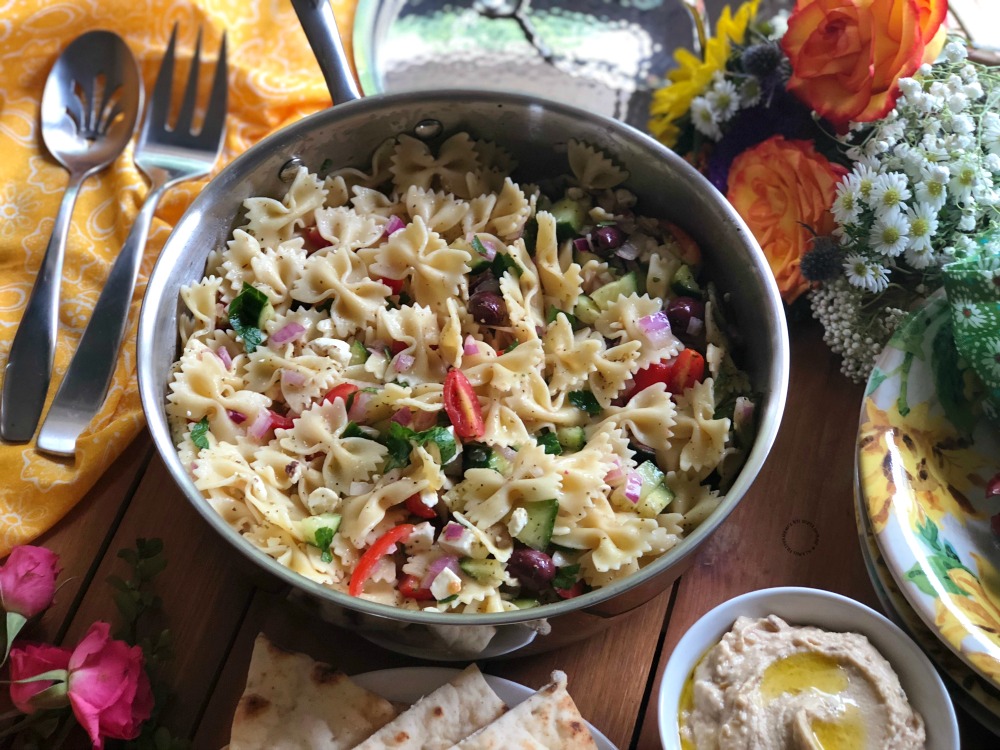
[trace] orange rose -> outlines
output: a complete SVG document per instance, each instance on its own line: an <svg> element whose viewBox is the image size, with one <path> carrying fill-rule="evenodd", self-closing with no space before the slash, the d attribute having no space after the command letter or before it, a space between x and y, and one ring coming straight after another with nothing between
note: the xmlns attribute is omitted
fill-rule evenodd
<svg viewBox="0 0 1000 750"><path fill-rule="evenodd" d="M839 126L851 121L868 122L881 118L894 106L898 93L898 79L912 74L920 64L925 44L933 35L931 27L938 16L938 0L873 0L798 0L788 23L788 30L782 40L782 46L791 63L792 73L787 88L817 112ZM921 24L921 7L926 8L926 36Z"/></svg>
<svg viewBox="0 0 1000 750"><path fill-rule="evenodd" d="M821 235L829 234L835 228L830 208L833 203L837 184L847 170L830 162L818 152L810 141L786 140L779 134L742 153L734 160L729 173L727 198L746 222L762 248L784 300L790 303L810 287L799 271L800 261L813 236L807 227Z"/></svg>

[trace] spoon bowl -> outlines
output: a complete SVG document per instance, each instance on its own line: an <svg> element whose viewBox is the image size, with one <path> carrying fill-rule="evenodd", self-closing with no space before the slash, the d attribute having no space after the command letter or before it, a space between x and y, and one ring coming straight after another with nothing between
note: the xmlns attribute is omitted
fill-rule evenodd
<svg viewBox="0 0 1000 750"><path fill-rule="evenodd" d="M51 236L27 304L10 349L0 396L0 437L9 442L25 442L30 440L38 423L48 391L58 328L59 294L65 246L76 198L83 182L94 173L108 166L122 151L133 135L143 93L137 64L125 42L113 32L98 30L85 33L73 41L56 60L44 88L41 110L41 137L53 157L71 173L57 214Z"/></svg>

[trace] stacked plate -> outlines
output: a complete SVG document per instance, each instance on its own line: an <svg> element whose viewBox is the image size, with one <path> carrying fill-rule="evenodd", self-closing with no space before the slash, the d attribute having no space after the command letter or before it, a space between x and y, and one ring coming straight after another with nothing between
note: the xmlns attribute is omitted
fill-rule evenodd
<svg viewBox="0 0 1000 750"><path fill-rule="evenodd" d="M1000 539L991 529L991 516L1000 512L1000 501L987 499L985 486L1000 470L1000 434L979 414L969 393L972 383L960 369L952 341L949 305L943 295L937 295L906 319L878 360L869 380L861 412L856 461L856 514L864 557L878 596L888 612L918 642L948 680L955 699L994 733L1000 733Z"/></svg>

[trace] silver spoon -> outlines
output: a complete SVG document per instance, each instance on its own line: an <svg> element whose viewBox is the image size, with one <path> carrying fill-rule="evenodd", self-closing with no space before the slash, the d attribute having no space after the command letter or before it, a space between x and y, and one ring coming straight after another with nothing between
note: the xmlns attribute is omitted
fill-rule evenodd
<svg viewBox="0 0 1000 750"><path fill-rule="evenodd" d="M58 327L60 283L67 236L77 195L85 179L107 166L119 155L133 135L142 97L142 87L137 63L122 38L112 32L100 30L79 35L58 57L46 81L41 104L41 132L46 148L71 173L43 260L8 356L0 399L0 437L11 442L30 441L38 423L50 381Z"/></svg>

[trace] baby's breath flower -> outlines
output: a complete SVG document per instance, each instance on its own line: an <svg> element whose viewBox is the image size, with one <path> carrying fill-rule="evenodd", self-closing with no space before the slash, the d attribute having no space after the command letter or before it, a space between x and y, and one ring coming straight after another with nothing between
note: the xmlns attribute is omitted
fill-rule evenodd
<svg viewBox="0 0 1000 750"><path fill-rule="evenodd" d="M967 59L968 54L965 46L955 41L950 41L944 48L942 52L943 58L949 62L955 64L960 63Z"/></svg>

